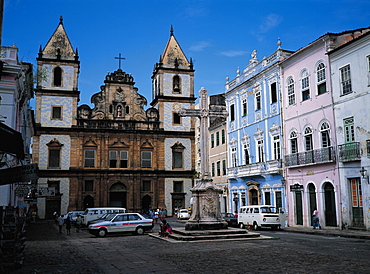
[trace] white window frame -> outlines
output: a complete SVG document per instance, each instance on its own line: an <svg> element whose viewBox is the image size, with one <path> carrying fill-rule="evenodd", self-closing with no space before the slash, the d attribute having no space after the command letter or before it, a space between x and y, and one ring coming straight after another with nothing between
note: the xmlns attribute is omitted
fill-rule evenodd
<svg viewBox="0 0 370 274"><path fill-rule="evenodd" d="M295 93L295 89L294 85L295 85L293 77L289 77L287 80L287 89L288 103L289 107L290 105L294 105L296 102Z"/></svg>
<svg viewBox="0 0 370 274"><path fill-rule="evenodd" d="M347 64L347 65L340 68L340 77L341 95L343 96L349 94L353 92L352 90L351 73L350 64Z"/></svg>
<svg viewBox="0 0 370 274"><path fill-rule="evenodd" d="M309 73L307 69L303 69L301 73L301 97L302 95L301 101L305 101L311 98L310 95L310 80ZM305 95L303 95L307 93L307 98L305 98Z"/></svg>

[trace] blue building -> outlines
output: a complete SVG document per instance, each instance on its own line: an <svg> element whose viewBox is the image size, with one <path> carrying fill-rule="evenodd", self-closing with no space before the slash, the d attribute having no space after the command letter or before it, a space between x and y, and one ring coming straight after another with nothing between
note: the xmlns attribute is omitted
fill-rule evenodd
<svg viewBox="0 0 370 274"><path fill-rule="evenodd" d="M282 162L282 148L281 95L279 62L292 53L281 49L281 43L279 39L277 50L268 57L264 57L261 62L257 58L257 52L253 51L250 62L242 72L238 69L236 78L232 80L227 79L225 94L226 102L229 113L227 122L228 142L228 163L227 176L229 183L229 205L233 212L238 211L240 206L249 205L272 205L278 208L286 208L285 191Z"/></svg>

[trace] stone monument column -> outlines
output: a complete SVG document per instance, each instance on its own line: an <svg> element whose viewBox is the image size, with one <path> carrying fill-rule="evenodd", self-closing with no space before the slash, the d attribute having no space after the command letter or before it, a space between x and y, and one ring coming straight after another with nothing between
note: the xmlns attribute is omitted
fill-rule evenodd
<svg viewBox="0 0 370 274"><path fill-rule="evenodd" d="M200 109L180 109L177 113L181 116L187 116L198 117L200 120L200 138L201 160L201 169L200 178L196 180L196 185L191 189L192 195L190 202L192 206L192 213L191 217L187 222L185 226L185 230L204 230L225 229L228 227L227 222L222 219L220 215L220 207L219 196L223 191L214 184L209 174L209 153L208 146L209 142L208 135L209 117L227 117L228 114L224 106L214 106L210 110L207 100L208 96L208 92L204 87L199 91L200 105Z"/></svg>

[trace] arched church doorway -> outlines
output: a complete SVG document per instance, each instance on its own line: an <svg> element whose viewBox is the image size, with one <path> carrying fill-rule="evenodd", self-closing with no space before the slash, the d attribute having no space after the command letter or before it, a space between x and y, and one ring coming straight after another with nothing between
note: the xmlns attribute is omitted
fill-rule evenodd
<svg viewBox="0 0 370 274"><path fill-rule="evenodd" d="M313 223L313 218L311 217L314 210L317 209L316 189L314 184L312 183L311 182L308 186L309 200L309 207L310 211L309 212L310 224L312 227Z"/></svg>
<svg viewBox="0 0 370 274"><path fill-rule="evenodd" d="M95 207L94 206L94 198L89 195L87 195L84 199L84 209L89 208Z"/></svg>
<svg viewBox="0 0 370 274"><path fill-rule="evenodd" d="M329 182L325 182L323 188L324 186L324 192L325 218L325 225L328 226L337 226L336 214L335 199L335 194L333 185Z"/></svg>
<svg viewBox="0 0 370 274"><path fill-rule="evenodd" d="M150 196L149 195L145 195L142 199L142 208L143 212L147 213L148 212L150 211L148 210L152 208L151 200L152 200Z"/></svg>
<svg viewBox="0 0 370 274"><path fill-rule="evenodd" d="M114 207L120 207L127 208L127 188L123 183L119 182L112 185L109 191L109 206Z"/></svg>

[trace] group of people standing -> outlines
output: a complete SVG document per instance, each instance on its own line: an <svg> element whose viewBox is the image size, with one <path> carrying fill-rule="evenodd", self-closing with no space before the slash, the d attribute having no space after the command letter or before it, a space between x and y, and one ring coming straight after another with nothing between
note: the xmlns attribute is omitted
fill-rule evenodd
<svg viewBox="0 0 370 274"><path fill-rule="evenodd" d="M159 208L155 210L152 210L154 209L149 210L149 214L150 218L154 219L154 222L157 223L160 221L164 220L167 216L167 209L165 208Z"/></svg>
<svg viewBox="0 0 370 274"><path fill-rule="evenodd" d="M67 214L65 217L62 213L62 215L60 215L56 212L54 212L54 220L56 225L58 225L59 229L59 233L63 233L63 228L64 224L66 225L66 229L67 235L70 235L73 221L71 216ZM82 224L82 219L80 215L78 215L75 222L76 232L80 233L79 232Z"/></svg>

